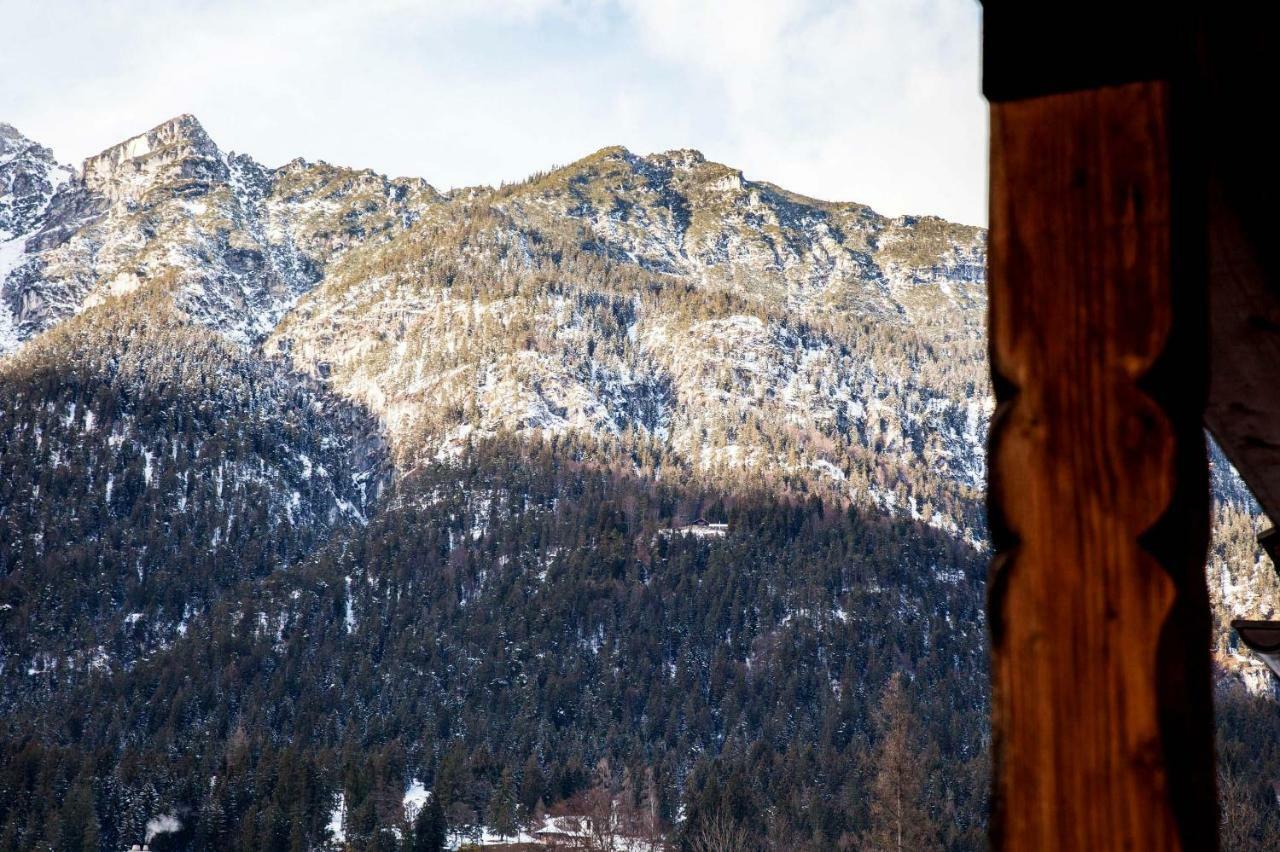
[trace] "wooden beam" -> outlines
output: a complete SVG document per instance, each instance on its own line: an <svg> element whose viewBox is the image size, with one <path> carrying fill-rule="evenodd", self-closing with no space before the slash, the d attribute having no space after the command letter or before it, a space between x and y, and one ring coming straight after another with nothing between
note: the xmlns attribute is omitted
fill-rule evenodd
<svg viewBox="0 0 1280 852"><path fill-rule="evenodd" d="M1257 536L1257 540L1259 544L1272 561L1273 570L1280 572L1280 532L1274 527L1269 527Z"/></svg>
<svg viewBox="0 0 1280 852"><path fill-rule="evenodd" d="M1171 79L1185 58L1187 20L1185 0L1074 0L1070 2L1027 2L1023 0L983 0L983 92L990 101L1003 101L1145 81Z"/></svg>
<svg viewBox="0 0 1280 852"><path fill-rule="evenodd" d="M991 109L990 329L992 374L998 403L991 431L989 509L994 545L988 608L992 641L994 757L992 844L996 850L1216 850L1217 846L1209 653L1209 612L1204 573L1209 518L1206 452L1201 424L1207 391L1203 183L1190 133L1181 133L1174 86L1158 79L993 102Z"/></svg>
<svg viewBox="0 0 1280 852"><path fill-rule="evenodd" d="M1210 255L1211 381L1206 423L1274 525L1280 523L1280 309L1280 254L1275 251L1275 206L1280 187L1280 174L1273 168L1274 144L1258 105L1273 94L1272 45L1275 15L1257 4L1226 3L1214 5L1201 37L1204 72L1208 93L1205 125L1214 129L1208 137L1210 173Z"/></svg>

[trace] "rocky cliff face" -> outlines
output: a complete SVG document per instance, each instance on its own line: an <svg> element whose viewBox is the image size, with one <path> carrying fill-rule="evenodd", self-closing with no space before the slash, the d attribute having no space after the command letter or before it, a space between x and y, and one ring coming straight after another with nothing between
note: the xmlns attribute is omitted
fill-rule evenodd
<svg viewBox="0 0 1280 852"><path fill-rule="evenodd" d="M492 203L515 219L543 231L562 229L566 223L578 224L591 235L593 249L618 262L637 265L651 271L691 277L703 286L728 286L801 313L841 308L865 315L907 318L944 300L966 309L982 306L985 259L985 235L981 229L955 225L929 216L889 219L860 204L826 202L793 194L767 183L746 180L740 171L705 160L699 152L683 150L641 157L620 148L607 148L571 165L499 193Z"/></svg>
<svg viewBox="0 0 1280 852"><path fill-rule="evenodd" d="M235 341L249 344L268 333L297 297L315 285L327 263L362 241L384 239L416 220L422 207L438 197L424 181L394 181L373 174L296 161L278 169L265 169L247 156L222 153L192 116L180 116L86 160L78 174L63 182L40 210L23 218L24 230L0 249L0 300L6 308L9 333L0 343L6 349L111 296L131 293L145 286L161 286L184 313ZM30 152L22 158L31 173L43 162ZM44 151L27 143L26 151Z"/></svg>
<svg viewBox="0 0 1280 852"><path fill-rule="evenodd" d="M25 254L25 237L41 223L51 200L59 188L73 177L72 170L57 163L50 150L25 138L11 125L0 123L0 285L11 271L23 262ZM20 339L15 317L6 300L0 300L0 354L16 347Z"/></svg>
<svg viewBox="0 0 1280 852"><path fill-rule="evenodd" d="M419 224L390 242L362 247L338 262L269 337L265 347L381 414L402 462L447 455L469 440L501 433L586 433L603 439L654 445L693 471L734 479L753 477L917 516L975 541L983 537L975 497L982 475L982 430L987 411L983 343L985 233L927 218L888 219L861 205L828 203L788 193L685 150L643 157L612 147L559 170L498 190L472 191L428 210Z"/></svg>
<svg viewBox="0 0 1280 852"><path fill-rule="evenodd" d="M85 161L82 171L83 184L88 191L103 196L110 204L136 208L142 204L147 194L156 189L178 197L207 195L217 184L225 184L230 176L227 161L193 116L183 115L158 126L145 133L122 142Z"/></svg>
<svg viewBox="0 0 1280 852"><path fill-rule="evenodd" d="M40 220L50 200L61 185L71 178L72 170L57 163L50 150L25 138L11 125L0 123L0 243L30 232Z"/></svg>

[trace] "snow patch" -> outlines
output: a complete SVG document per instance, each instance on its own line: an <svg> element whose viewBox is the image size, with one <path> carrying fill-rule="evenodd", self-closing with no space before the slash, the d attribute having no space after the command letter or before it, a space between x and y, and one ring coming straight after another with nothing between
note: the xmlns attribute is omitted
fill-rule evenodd
<svg viewBox="0 0 1280 852"><path fill-rule="evenodd" d="M23 264L26 259L26 237L0 242L0 292L2 292L4 282L11 272ZM0 298L0 356L17 348L20 343L16 319L9 307L6 299Z"/></svg>
<svg viewBox="0 0 1280 852"><path fill-rule="evenodd" d="M356 625L352 597L352 579L349 575L345 577L345 612L344 621L345 629L348 634L352 633L355 629Z"/></svg>
<svg viewBox="0 0 1280 852"><path fill-rule="evenodd" d="M175 833L181 830L182 826L181 822L173 815L163 814L154 817L148 821L146 825L145 842L149 843L158 835L162 834Z"/></svg>
<svg viewBox="0 0 1280 852"><path fill-rule="evenodd" d="M330 812L329 819L326 826L335 842L342 844L346 841L345 829L346 809L344 793L339 793L335 798L335 803Z"/></svg>
<svg viewBox="0 0 1280 852"><path fill-rule="evenodd" d="M421 780L413 778L403 797L403 806L406 819L411 822L415 819L432 794L427 790Z"/></svg>

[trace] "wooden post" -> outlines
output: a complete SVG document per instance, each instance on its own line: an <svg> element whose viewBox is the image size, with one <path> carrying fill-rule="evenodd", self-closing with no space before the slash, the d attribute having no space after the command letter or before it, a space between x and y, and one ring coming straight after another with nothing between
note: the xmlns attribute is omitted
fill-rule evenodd
<svg viewBox="0 0 1280 852"><path fill-rule="evenodd" d="M1203 570L1209 525L1207 466L1202 424L1207 388L1204 174L1187 110L1193 101L1165 55L1149 49L1148 65L1122 46L1147 44L1113 32L1117 61L1092 52L1085 25L1061 28L1039 54L1031 34L987 3L985 84L991 105L990 346L997 405L990 442L989 514L994 544L988 606L992 645L994 779L991 834L995 850L1214 850L1217 846L1209 656L1209 610ZM1081 14L1090 26L1107 28L1110 21ZM1005 50L999 40L1022 38Z"/></svg>

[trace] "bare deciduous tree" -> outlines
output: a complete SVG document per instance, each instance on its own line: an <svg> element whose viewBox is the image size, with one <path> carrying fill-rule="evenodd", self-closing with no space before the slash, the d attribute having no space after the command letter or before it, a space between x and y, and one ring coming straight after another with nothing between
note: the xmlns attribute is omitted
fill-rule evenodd
<svg viewBox="0 0 1280 852"><path fill-rule="evenodd" d="M693 852L748 852L753 849L750 834L740 825L722 812L706 822L693 836L692 845Z"/></svg>

